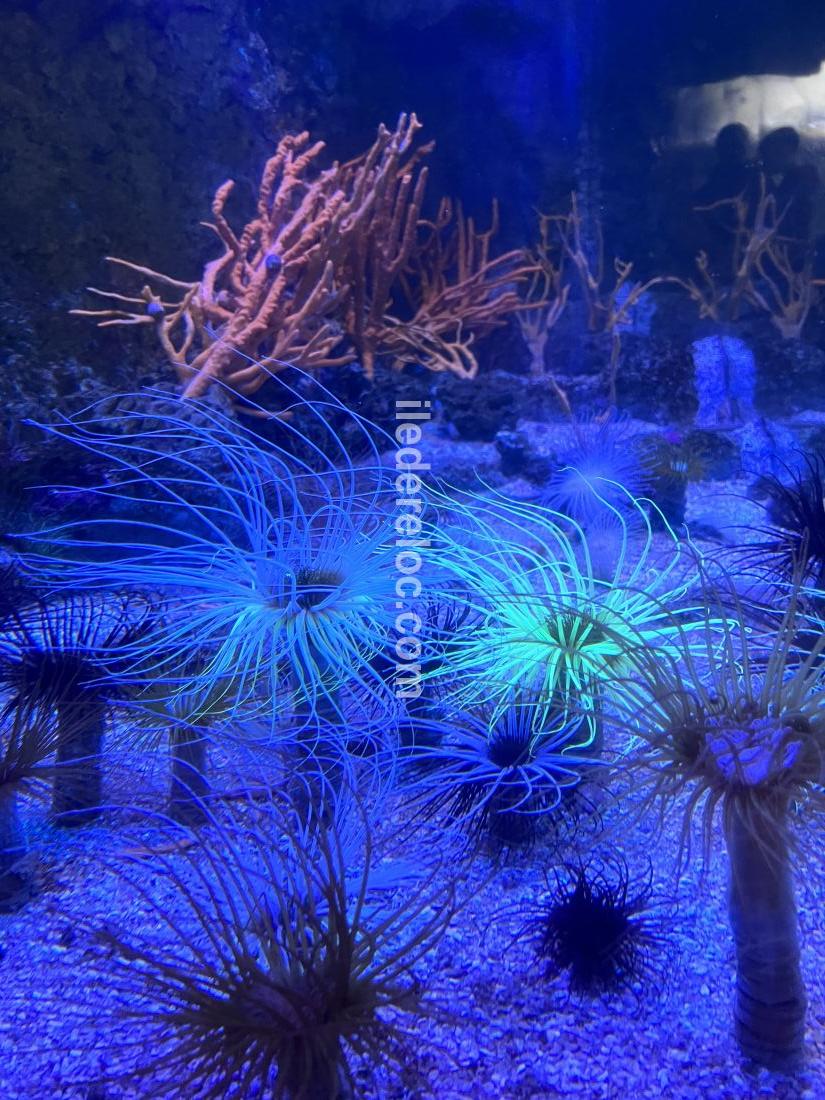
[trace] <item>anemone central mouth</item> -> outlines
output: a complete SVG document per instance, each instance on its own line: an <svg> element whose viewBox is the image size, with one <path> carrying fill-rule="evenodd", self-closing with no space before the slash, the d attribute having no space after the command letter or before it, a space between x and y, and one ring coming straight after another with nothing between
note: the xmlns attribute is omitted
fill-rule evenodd
<svg viewBox="0 0 825 1100"><path fill-rule="evenodd" d="M502 769L519 767L529 763L531 756L531 743L529 735L523 734L517 735L499 732L492 735L488 746L488 757L491 762Z"/></svg>
<svg viewBox="0 0 825 1100"><path fill-rule="evenodd" d="M295 601L298 607L307 611L312 610L324 602L332 592L339 588L343 581L342 575L337 571L304 567L296 570L295 581L296 590Z"/></svg>
<svg viewBox="0 0 825 1100"><path fill-rule="evenodd" d="M548 618L545 623L545 629L552 644L571 653L584 650L601 650L605 658L609 655L608 650L613 648L614 642L603 625L597 620L585 614L567 613L562 615Z"/></svg>

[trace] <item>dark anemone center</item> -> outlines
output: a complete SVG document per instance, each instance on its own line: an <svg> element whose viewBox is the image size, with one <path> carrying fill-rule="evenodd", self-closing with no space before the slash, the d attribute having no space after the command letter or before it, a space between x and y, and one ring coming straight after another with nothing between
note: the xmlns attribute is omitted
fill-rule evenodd
<svg viewBox="0 0 825 1100"><path fill-rule="evenodd" d="M259 973L254 975L255 980L246 982L235 990L227 1003L232 1009L233 1022L225 1030L229 1040L237 1040L255 1032L265 1035L287 1031L298 1035L318 1027L322 1020L322 1005L314 1005L309 989L304 989L295 981L290 982L288 975L267 975Z"/></svg>
<svg viewBox="0 0 825 1100"><path fill-rule="evenodd" d="M308 611L313 609L325 601L332 592L339 588L343 581L342 575L338 571L302 567L296 571L296 602L301 609Z"/></svg>
<svg viewBox="0 0 825 1100"><path fill-rule="evenodd" d="M574 983L578 988L587 989L610 987L619 979L619 961L617 948L629 934L629 920L626 910L609 890L599 888L589 889L587 884L580 880L574 890L553 914L543 947L546 954L553 955L557 969L571 969Z"/></svg>
<svg viewBox="0 0 825 1100"><path fill-rule="evenodd" d="M628 925L628 916L618 897L606 887L597 886L588 890L580 881L576 887L568 915L581 926L582 932L590 936L597 947L608 948L624 933Z"/></svg>
<svg viewBox="0 0 825 1100"><path fill-rule="evenodd" d="M644 951L657 940L655 922L641 913L651 898L651 881L642 884L634 894L629 893L629 878L626 866L618 861L611 872L582 866L565 865L570 878L566 884L557 876L556 887L544 904L540 920L541 936L538 945L539 953L548 961L548 972L552 977L564 970L569 970L571 990L589 994L614 991L641 977L645 967Z"/></svg>
<svg viewBox="0 0 825 1100"><path fill-rule="evenodd" d="M699 759L702 753L705 740L703 725L698 721L686 720L674 726L671 732L671 741L674 753L679 761L688 764L695 764Z"/></svg>
<svg viewBox="0 0 825 1100"><path fill-rule="evenodd" d="M75 694L82 695L91 692L101 679L101 671L87 653L68 650L58 651L47 648L41 649L32 647L19 652L15 660L8 660L0 673L0 680L13 690L18 697L32 701L53 702L64 701Z"/></svg>
<svg viewBox="0 0 825 1100"><path fill-rule="evenodd" d="M491 733L488 746L488 757L491 762L502 769L513 768L527 764L532 757L531 736L529 728L521 728L509 726L495 728Z"/></svg>
<svg viewBox="0 0 825 1100"><path fill-rule="evenodd" d="M583 613L569 612L559 616L552 616L546 620L546 628L553 641L569 652L590 648L606 648L612 641L604 625L594 618Z"/></svg>

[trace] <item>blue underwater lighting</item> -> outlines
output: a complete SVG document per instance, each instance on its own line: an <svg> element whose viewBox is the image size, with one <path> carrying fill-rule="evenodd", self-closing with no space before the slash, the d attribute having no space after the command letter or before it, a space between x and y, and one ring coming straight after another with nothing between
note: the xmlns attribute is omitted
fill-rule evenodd
<svg viewBox="0 0 825 1100"><path fill-rule="evenodd" d="M825 18L741 4L587 0L143 0L139 3L0 3L0 239L0 1021L0 1100L139 1096L159 1100L368 1100L407 1097L824 1097L821 828L825 787L825 191L822 173Z"/></svg>

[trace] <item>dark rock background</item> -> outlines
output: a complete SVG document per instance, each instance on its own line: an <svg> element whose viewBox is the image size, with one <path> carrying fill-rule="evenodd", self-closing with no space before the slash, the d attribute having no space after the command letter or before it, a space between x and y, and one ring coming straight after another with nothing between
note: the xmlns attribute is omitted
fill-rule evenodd
<svg viewBox="0 0 825 1100"><path fill-rule="evenodd" d="M234 214L242 219L254 195L262 163L283 131L307 128L328 142L330 157L348 157L366 146L379 123L414 108L435 140L429 199L458 194L472 214L485 218L493 194L502 199L502 246L526 242L534 231L535 208L557 208L576 186L605 224L606 253L633 260L640 274L662 269L661 190L676 184L657 139L668 131L671 87L755 72L812 73L825 55L825 6L818 0L698 0L689 6L637 0L298 0L0 0L0 353L5 455L20 454L23 418L68 410L112 389L171 379L151 336L128 329L101 332L66 311L86 301L83 286L111 283L103 257L111 252L186 278L195 277L214 246L201 225L216 186L229 176L237 180ZM650 333L624 335L618 397L626 412L658 424L689 422L694 406L688 345L702 330L692 306L676 296L661 295ZM490 442L525 418L540 419L557 414L548 392L526 378L526 356L516 334L503 330L486 343L483 359L486 383L460 384L446 377L416 378L442 409L448 434ZM791 416L809 394L825 402L821 320L812 319L803 342L783 343L759 318L753 321L761 400L768 415ZM586 403L608 353L603 341L585 334L573 309L551 339L550 355ZM398 380L383 376L380 393L349 376L331 380L364 414L386 417Z"/></svg>
<svg viewBox="0 0 825 1100"><path fill-rule="evenodd" d="M92 347L89 326L64 316L86 283L108 284L103 256L110 252L136 258L183 277L194 275L210 243L197 222L208 214L212 190L232 173L250 193L261 163L287 119L275 116L280 80L277 63L250 28L243 0L202 0L180 3L152 0L112 3L101 0L45 0L39 3L3 6L0 22L0 114L4 117L0 150L0 186L3 196L0 242L5 260L3 296L18 314L33 318L35 355L47 358L81 352L103 365L108 357L94 355L98 347L111 353L122 341L103 341Z"/></svg>

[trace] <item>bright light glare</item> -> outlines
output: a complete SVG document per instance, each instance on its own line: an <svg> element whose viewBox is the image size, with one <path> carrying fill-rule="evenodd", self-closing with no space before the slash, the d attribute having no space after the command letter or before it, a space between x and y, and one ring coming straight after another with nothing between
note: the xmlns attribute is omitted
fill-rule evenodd
<svg viewBox="0 0 825 1100"><path fill-rule="evenodd" d="M741 122L758 138L768 131L781 126L794 126L803 138L822 139L825 135L825 61L818 72L807 76L789 76L769 74L749 76L679 89L676 94L675 140L677 144L684 145L712 143L717 132L728 123Z"/></svg>

